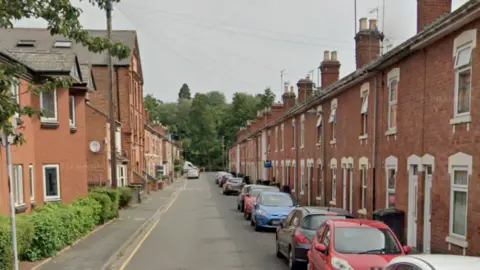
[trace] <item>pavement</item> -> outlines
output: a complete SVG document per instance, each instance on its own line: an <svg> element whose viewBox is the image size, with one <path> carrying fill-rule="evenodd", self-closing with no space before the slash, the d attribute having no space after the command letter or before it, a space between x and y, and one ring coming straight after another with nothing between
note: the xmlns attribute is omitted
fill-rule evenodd
<svg viewBox="0 0 480 270"><path fill-rule="evenodd" d="M35 268L35 270L94 270L105 269L110 262L115 261L122 255L123 250L127 248L129 243L142 234L144 229L152 222L152 218L170 203L175 198L175 194L184 187L186 179L179 179L164 189L156 192L151 192L150 196L142 203L120 211L119 218L97 231L51 260Z"/></svg>
<svg viewBox="0 0 480 270"><path fill-rule="evenodd" d="M112 265L110 269L143 270L155 269L168 270L213 270L236 269L265 270L288 269L286 261L275 257L275 232L255 232L248 221L244 220L243 216L236 208L236 196L225 196L221 194L221 189L214 184L213 173L201 173L200 179L194 179L188 180L184 190L180 192L177 198L157 220L142 239L132 246L129 254L125 254L124 259Z"/></svg>

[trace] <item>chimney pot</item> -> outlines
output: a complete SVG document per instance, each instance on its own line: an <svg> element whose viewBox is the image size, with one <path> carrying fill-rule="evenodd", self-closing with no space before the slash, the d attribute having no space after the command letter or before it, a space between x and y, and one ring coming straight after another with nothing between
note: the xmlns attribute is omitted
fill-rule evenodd
<svg viewBox="0 0 480 270"><path fill-rule="evenodd" d="M368 19L366 18L360 18L360 31L364 30L368 30Z"/></svg>
<svg viewBox="0 0 480 270"><path fill-rule="evenodd" d="M331 61L337 61L338 60L337 51L332 51L331 54Z"/></svg>
<svg viewBox="0 0 480 270"><path fill-rule="evenodd" d="M370 19L369 22L369 29L373 31L373 29L374 31L377 24L377 19Z"/></svg>
<svg viewBox="0 0 480 270"><path fill-rule="evenodd" d="M290 86L290 92L294 93L294 86Z"/></svg>
<svg viewBox="0 0 480 270"><path fill-rule="evenodd" d="M324 50L324 61L329 61L330 59L330 53L327 49L325 52Z"/></svg>

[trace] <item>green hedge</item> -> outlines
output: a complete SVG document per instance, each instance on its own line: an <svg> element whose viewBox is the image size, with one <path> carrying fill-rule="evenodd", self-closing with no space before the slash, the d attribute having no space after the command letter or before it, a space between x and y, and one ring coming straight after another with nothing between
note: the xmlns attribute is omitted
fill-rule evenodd
<svg viewBox="0 0 480 270"><path fill-rule="evenodd" d="M60 204L46 204L42 207L35 210L29 215L17 215L17 239L19 258L25 260L34 261L54 256L61 250L70 245L93 230L96 226L104 222L117 216L120 199L125 200L132 194L125 190L111 190L103 188L92 190L88 197L77 200L72 205ZM6 217L0 217L0 270L10 270L13 266L13 254L11 238L11 228L10 219Z"/></svg>
<svg viewBox="0 0 480 270"><path fill-rule="evenodd" d="M127 207L130 202L133 196L133 191L131 188L125 187L123 187L118 189L120 193L119 202L119 207L122 208Z"/></svg>

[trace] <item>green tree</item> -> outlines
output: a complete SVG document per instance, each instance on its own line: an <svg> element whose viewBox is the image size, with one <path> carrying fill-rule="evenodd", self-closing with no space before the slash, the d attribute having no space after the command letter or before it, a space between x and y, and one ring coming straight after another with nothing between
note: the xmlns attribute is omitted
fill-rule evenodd
<svg viewBox="0 0 480 270"><path fill-rule="evenodd" d="M179 100L184 99L190 100L191 98L191 92L189 86L185 83L184 83L181 88L178 95L179 99Z"/></svg>
<svg viewBox="0 0 480 270"><path fill-rule="evenodd" d="M79 18L82 12L80 8L74 7L69 0L58 1L44 0L28 1L11 0L7 1L0 1L0 27L5 28L9 28L13 27L13 21L28 18L39 18L45 20L52 35L60 34L72 40L85 46L89 51L97 53L106 51L113 56L123 59L129 55L129 48L120 43L114 43L106 38L90 36L80 23ZM18 83L14 78L27 71L22 65L9 66L0 64L0 127L5 133L10 134L14 131L13 126L9 123L8 119L16 113L23 115L33 116L35 112L33 108L27 107L22 108L15 103L11 96L10 89L13 84ZM36 94L45 91L50 91L56 87L64 88L71 86L71 81L65 80L58 78L46 78L45 83L39 86L32 87L28 90ZM106 0L88 0L91 4L101 9L106 9ZM112 2L118 2L121 0L112 0ZM23 141L22 135L19 142Z"/></svg>
<svg viewBox="0 0 480 270"><path fill-rule="evenodd" d="M275 102L276 96L271 89L272 88L266 88L263 94L257 94L257 96L260 100L258 108L259 111L266 108L270 108Z"/></svg>

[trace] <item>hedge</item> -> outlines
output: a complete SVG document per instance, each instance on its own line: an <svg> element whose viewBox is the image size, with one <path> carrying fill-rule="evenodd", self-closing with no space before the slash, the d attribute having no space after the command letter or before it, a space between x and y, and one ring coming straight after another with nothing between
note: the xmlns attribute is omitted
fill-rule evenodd
<svg viewBox="0 0 480 270"><path fill-rule="evenodd" d="M91 231L98 225L103 223L108 220L117 216L120 198L125 201L130 193L125 190L96 189L91 192L88 197L76 200L73 204L69 205L59 203L51 204L46 204L42 207L35 210L29 215L17 215L17 241L19 258L25 260L34 261L54 256L61 250L87 234ZM13 268L13 254L11 238L11 228L10 219L6 217L0 217L0 270L9 270Z"/></svg>
<svg viewBox="0 0 480 270"><path fill-rule="evenodd" d="M120 193L119 203L119 207L122 208L127 207L130 202L133 196L133 191L131 188L125 187L123 187L118 189Z"/></svg>

